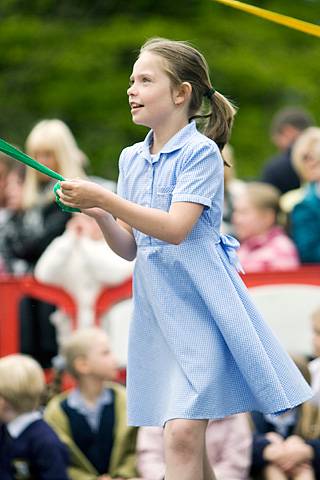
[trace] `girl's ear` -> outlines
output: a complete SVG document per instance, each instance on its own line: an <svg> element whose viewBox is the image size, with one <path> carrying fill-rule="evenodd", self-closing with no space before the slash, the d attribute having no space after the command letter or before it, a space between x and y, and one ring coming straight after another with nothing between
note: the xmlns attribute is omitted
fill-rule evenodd
<svg viewBox="0 0 320 480"><path fill-rule="evenodd" d="M189 100L191 96L192 92L192 85L188 82L183 82L176 90L174 98L174 102L176 105L180 105Z"/></svg>

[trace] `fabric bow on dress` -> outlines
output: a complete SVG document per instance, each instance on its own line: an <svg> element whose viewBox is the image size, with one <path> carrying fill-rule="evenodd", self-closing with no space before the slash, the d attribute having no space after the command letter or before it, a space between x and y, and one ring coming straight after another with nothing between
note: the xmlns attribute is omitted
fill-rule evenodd
<svg viewBox="0 0 320 480"><path fill-rule="evenodd" d="M220 243L229 260L229 262L233 265L234 265L238 272L245 273L237 255L237 250L240 246L240 245L239 241L232 236L230 235L221 235L219 244Z"/></svg>

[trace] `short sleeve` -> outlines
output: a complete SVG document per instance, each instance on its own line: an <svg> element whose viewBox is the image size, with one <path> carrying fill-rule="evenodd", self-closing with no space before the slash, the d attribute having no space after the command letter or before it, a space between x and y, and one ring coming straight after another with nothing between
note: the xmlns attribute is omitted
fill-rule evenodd
<svg viewBox="0 0 320 480"><path fill-rule="evenodd" d="M207 207L211 207L213 197L217 190L222 187L223 179L223 162L219 152L214 143L207 142L202 144L197 148L187 153L187 157L178 176L176 184L172 196L172 202L186 202L199 203Z"/></svg>
<svg viewBox="0 0 320 480"><path fill-rule="evenodd" d="M119 174L117 184L117 193L120 197L125 198L126 198L126 190L124 182L124 164L126 156L126 149L124 149L121 153L119 159Z"/></svg>

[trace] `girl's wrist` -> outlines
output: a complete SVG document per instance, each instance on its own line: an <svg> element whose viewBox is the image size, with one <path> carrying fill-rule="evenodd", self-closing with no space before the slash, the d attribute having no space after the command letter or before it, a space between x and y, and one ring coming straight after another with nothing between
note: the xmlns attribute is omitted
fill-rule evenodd
<svg viewBox="0 0 320 480"><path fill-rule="evenodd" d="M113 193L103 188L101 191L101 193L98 198L98 204L97 206L102 209L106 212L110 212L110 206L111 208L110 202L111 204L110 200L112 200Z"/></svg>

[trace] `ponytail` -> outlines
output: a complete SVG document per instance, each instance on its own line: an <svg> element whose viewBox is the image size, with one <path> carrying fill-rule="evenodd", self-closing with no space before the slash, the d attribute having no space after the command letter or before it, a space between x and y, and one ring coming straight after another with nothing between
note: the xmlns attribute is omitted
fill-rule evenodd
<svg viewBox="0 0 320 480"><path fill-rule="evenodd" d="M204 93L204 97L208 98L211 105L211 111L206 114L200 114L194 115L189 119L207 119L207 120L202 130L207 137L215 141L218 146L220 151L222 151L224 147L228 142L230 137L234 119L236 112L236 107L224 96L222 94L211 88ZM232 165L224 159L224 164L229 167Z"/></svg>
<svg viewBox="0 0 320 480"><path fill-rule="evenodd" d="M233 126L234 117L236 113L236 109L229 100L220 93L215 91L210 100L211 106L211 112L204 130L204 134L216 142L220 150L221 151L230 138L232 126Z"/></svg>

